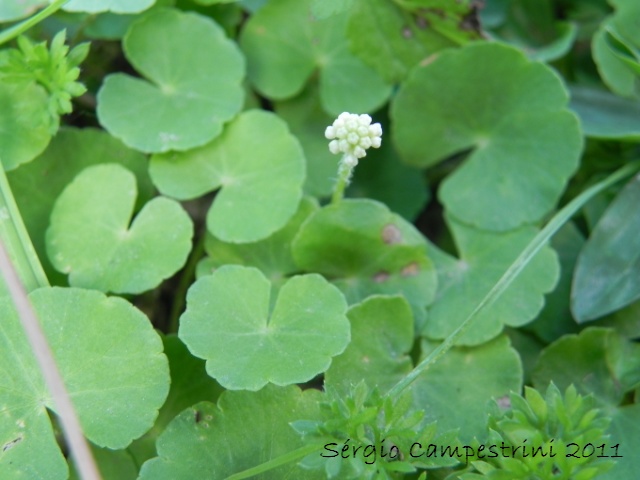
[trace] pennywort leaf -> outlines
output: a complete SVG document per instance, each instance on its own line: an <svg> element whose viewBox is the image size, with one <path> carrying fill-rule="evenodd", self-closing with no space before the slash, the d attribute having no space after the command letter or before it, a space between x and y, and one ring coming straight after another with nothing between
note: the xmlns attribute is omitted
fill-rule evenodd
<svg viewBox="0 0 640 480"><path fill-rule="evenodd" d="M125 54L130 62L146 79L140 79L119 72L107 77L98 94L98 117L102 125L113 135L128 145L144 152L165 152L171 150L185 150L205 144L220 134L223 125L240 111L244 95L241 83L244 73L244 61L237 47L227 39L222 29L212 20L198 14L161 9L144 16L131 25L123 40ZM196 44L202 47L193 48Z"/></svg>
<svg viewBox="0 0 640 480"><path fill-rule="evenodd" d="M307 381L328 368L332 357L344 351L350 339L349 323L345 315L347 305L341 293L319 275L315 274L292 277L281 287L276 298L272 298L270 282L256 268L228 265L217 270L212 274L201 278L189 289L186 312L181 316L179 335L194 355L207 360L207 372L227 389L258 390L268 383L287 385Z"/></svg>
<svg viewBox="0 0 640 480"><path fill-rule="evenodd" d="M53 266L61 272L68 274L70 285L110 292L125 293L139 293L155 287L164 279L172 275L184 265L191 247L193 227L189 216L177 202L163 197L156 198L147 203L129 226L137 194L135 175L119 164L104 164L90 167L84 170L65 189L56 202L51 215L51 224L46 234L47 250Z"/></svg>

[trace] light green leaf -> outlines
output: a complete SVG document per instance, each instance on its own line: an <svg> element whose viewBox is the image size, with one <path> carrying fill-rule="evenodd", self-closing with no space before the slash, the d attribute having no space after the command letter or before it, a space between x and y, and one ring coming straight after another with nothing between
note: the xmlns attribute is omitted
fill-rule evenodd
<svg viewBox="0 0 640 480"><path fill-rule="evenodd" d="M639 458L631 453L638 445L637 426L640 412L637 404L626 404L625 396L640 385L640 345L624 338L612 329L589 327L577 335L566 335L545 349L542 353L533 374L533 385L539 389L544 388L551 380L562 390L572 383L582 395L592 394L598 402L612 416L612 423L609 431L610 437L606 445L605 455L614 455L613 446L619 444L618 454L624 458L616 458L616 466L601 477L607 479L632 478L640 464Z"/></svg>
<svg viewBox="0 0 640 480"><path fill-rule="evenodd" d="M408 11L404 10L394 2L386 0L356 0L349 19L347 30L350 49L388 82L396 83L404 80L410 70L421 61L425 61L431 55L445 48L454 46L455 42L449 40L427 26L427 22L418 20Z"/></svg>
<svg viewBox="0 0 640 480"><path fill-rule="evenodd" d="M28 296L39 318L87 438L97 445L116 449L123 448L151 427L168 392L169 380L167 361L163 354L160 339L145 316L122 298L108 298L99 292L55 287L36 290ZM67 479L66 464L59 450L45 408L55 409L12 304L0 299L0 404L4 413L0 418L0 442L4 450L0 458L0 469L4 478L45 478L49 480Z"/></svg>
<svg viewBox="0 0 640 480"><path fill-rule="evenodd" d="M329 369L325 374L325 385L346 393L351 391L351 387L364 380L369 387L377 387L383 394L412 369L412 361L408 354L413 346L413 338L414 326L412 313L409 305L403 297L373 296L350 308L347 314L351 323L351 342L345 351L334 359Z"/></svg>
<svg viewBox="0 0 640 480"><path fill-rule="evenodd" d="M508 395L511 391L519 392L522 387L522 367L518 354L510 345L508 338L503 335L485 344L475 347L455 347L430 368L427 373L418 378L412 387L416 408L424 410L428 421L438 421L438 430L460 429L459 438L464 442L469 441L475 436L482 440L487 436L487 423L491 399L498 399ZM422 347L423 358L436 344L423 340Z"/></svg>
<svg viewBox="0 0 640 480"><path fill-rule="evenodd" d="M575 266L579 253L586 241L576 226L572 223L567 223L555 234L550 243L553 249L557 252L560 264L560 278L554 290L545 297L545 305L535 321L528 325L527 329L534 332L541 339L548 343L552 342L563 335L569 333L576 333L579 328L571 313L570 306L570 295Z"/></svg>
<svg viewBox="0 0 640 480"><path fill-rule="evenodd" d="M103 448L99 448L91 445L91 451L99 469L102 480L135 480L138 475L138 467L128 450L114 450ZM68 459L70 474L69 480L83 480L78 472L72 459Z"/></svg>
<svg viewBox="0 0 640 480"><path fill-rule="evenodd" d="M615 7L615 13L602 23L592 39L592 48L593 56L601 76L605 83L610 87L612 91L622 96L640 98L640 76L622 59L617 56L607 40L607 31L612 30L627 40L632 48L640 49L640 30L637 25L637 19L640 15L640 3L634 0L612 0L608 2Z"/></svg>
<svg viewBox="0 0 640 480"><path fill-rule="evenodd" d="M160 411L153 428L142 437L134 441L126 450L135 458L135 464L140 465L147 460L156 456L156 443L157 439L171 421L185 409L201 401L215 401L224 389L205 372L205 362L192 356L185 346L176 335L163 336L164 351L169 361L169 367L171 375L171 385L168 396Z"/></svg>
<svg viewBox="0 0 640 480"><path fill-rule="evenodd" d="M455 154L471 150L469 158L444 180L439 191L439 198L449 212L462 221L483 229L503 231L541 220L556 204L569 178L577 168L582 146L582 138L576 116L565 108L568 97L559 77L549 68L540 63L531 62L519 51L501 44L475 43L458 50L442 53L428 65L416 69L400 90L392 105L393 134L400 153L409 164L425 167L436 164Z"/></svg>
<svg viewBox="0 0 640 480"><path fill-rule="evenodd" d="M235 244L222 241L210 235L206 239L205 248L209 256L206 260L206 272L201 266L200 275L212 273L216 269L227 264L232 264L256 267L276 285L284 281L287 276L297 273L299 269L292 256L291 244L301 225L318 207L317 202L309 198L303 198L297 212L284 227L265 239L257 242L242 244Z"/></svg>
<svg viewBox="0 0 640 480"><path fill-rule="evenodd" d="M312 14L318 19L323 19L349 10L352 6L354 0L312 0L311 9Z"/></svg>
<svg viewBox="0 0 640 480"><path fill-rule="evenodd" d="M144 16L132 24L123 41L124 52L128 60L147 80L136 78L120 73L112 74L106 78L99 92L97 113L101 124L113 135L128 145L144 152L165 152L171 150L184 150L203 145L219 135L224 124L240 111L244 97L242 82L244 74L244 61L235 44L226 38L224 31L212 20L194 13L185 13L168 9L161 9Z"/></svg>
<svg viewBox="0 0 640 480"><path fill-rule="evenodd" d="M90 128L80 129L63 127L53 139L41 156L17 169L8 173L7 177L29 235L50 279L56 271L49 264L45 246L45 232L49 225L49 218L55 201L69 183L86 167L97 164L108 163L119 163L136 174L139 195L136 209L141 208L152 196L153 186L147 172L147 162L145 157L140 153L130 149L106 132Z"/></svg>
<svg viewBox="0 0 640 480"><path fill-rule="evenodd" d="M188 215L178 203L166 198L156 198L146 204L130 225L137 192L135 176L125 168L117 164L104 164L89 167L82 172L65 189L56 202L51 215L51 223L46 235L47 250L53 266L59 271L69 275L69 283L73 286L97 289L105 292L128 293L139 293L156 287L162 280L171 276L183 266L191 248L193 225Z"/></svg>
<svg viewBox="0 0 640 480"><path fill-rule="evenodd" d="M593 394L601 405L609 407L620 405L625 394L640 385L640 345L626 339L610 328L590 327L577 334L566 335L547 347L541 354L533 374L533 383L536 388L542 388L552 381L562 390L573 382L581 394Z"/></svg>
<svg viewBox="0 0 640 480"><path fill-rule="evenodd" d="M572 86L571 91L571 108L580 118L585 135L595 138L616 139L630 141L640 141L640 102L619 97L602 90L581 86Z"/></svg>
<svg viewBox="0 0 640 480"><path fill-rule="evenodd" d="M572 310L577 321L581 323L595 319L632 303L640 298L640 215L638 209L640 202L640 175L636 175L618 195L600 219L580 253L574 274L572 294Z"/></svg>
<svg viewBox="0 0 640 480"><path fill-rule="evenodd" d="M432 339L445 339L469 315L490 290L537 232L534 227L523 227L517 230L500 234L474 229L449 218L448 223L459 252L460 260L441 252L438 256L432 254L437 269L439 286L436 299L429 309L423 334ZM500 334L504 326L521 326L534 319L544 305L544 294L551 291L556 284L559 276L558 261L555 252L546 246L532 261L496 302L482 311L456 343L464 345L475 345L483 343Z"/></svg>
<svg viewBox="0 0 640 480"><path fill-rule="evenodd" d="M349 342L349 323L346 317L346 302L338 290L316 274L292 277L280 288L277 298L272 298L270 282L256 268L228 265L217 270L211 275L200 278L189 290L187 297L187 311L181 316L179 335L194 355L207 360L207 372L227 389L258 390L270 382L280 386L307 381L328 368L332 357L343 352Z"/></svg>
<svg viewBox="0 0 640 480"><path fill-rule="evenodd" d="M161 193L180 199L195 198L222 187L207 215L207 226L209 231L222 240L230 242L252 242L265 238L284 226L295 212L302 195L302 186L304 179L304 156L299 144L289 131L285 123L272 113L258 110L250 110L241 114L227 126L221 136L206 146L186 152L153 156L149 173Z"/></svg>
<svg viewBox="0 0 640 480"><path fill-rule="evenodd" d="M48 0L3 0L0 3L0 22L5 22L17 20L35 13L35 11L41 7L45 6L49 3Z"/></svg>
<svg viewBox="0 0 640 480"><path fill-rule="evenodd" d="M205 478L218 480L276 458L303 446L301 438L289 424L300 419L319 419L318 405L322 393L312 389L302 392L295 386L280 388L269 385L258 392L224 392L217 405L207 402L202 402L186 410L171 423L158 441L158 457L143 464L139 480L167 480ZM302 470L294 461L276 469L265 472L258 477L262 480L302 479L315 480L325 479L324 475Z"/></svg>
<svg viewBox="0 0 640 480"><path fill-rule="evenodd" d="M335 116L346 110L361 113L374 111L383 105L391 94L391 89L377 73L351 54L346 44L345 32L347 17L346 12L323 20L316 20L311 13L311 0L282 0L275 2L270 2L250 17L241 35L241 46L247 57L249 78L259 92L270 99L281 100L291 98L301 91L315 71L319 69L320 99L325 111Z"/></svg>
<svg viewBox="0 0 640 480"><path fill-rule="evenodd" d="M31 161L45 149L50 140L49 119L47 112L48 98L44 90L39 86L30 82L19 82L11 83L3 81L0 85L0 161L5 170L12 170L24 163Z"/></svg>
<svg viewBox="0 0 640 480"><path fill-rule="evenodd" d="M346 200L325 207L313 214L302 226L292 245L293 256L299 266L306 271L320 273L333 282L345 295L350 304L357 303L374 294L403 294L411 305L417 322L424 318L424 309L433 299L436 287L436 272L427 255L427 245L423 236L409 223L398 215L391 212L383 205L373 200Z"/></svg>
<svg viewBox="0 0 640 480"><path fill-rule="evenodd" d="M156 0L71 0L63 6L64 10L74 12L79 12L96 13L108 11L121 14L126 13L136 13L144 11L153 5Z"/></svg>

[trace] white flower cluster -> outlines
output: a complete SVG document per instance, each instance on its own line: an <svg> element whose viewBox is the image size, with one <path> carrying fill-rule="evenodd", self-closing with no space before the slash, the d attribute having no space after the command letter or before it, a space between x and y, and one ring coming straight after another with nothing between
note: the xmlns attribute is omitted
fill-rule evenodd
<svg viewBox="0 0 640 480"><path fill-rule="evenodd" d="M332 126L327 127L325 134L326 138L330 140L329 149L333 154L337 154L341 152L345 154L345 161L353 166L357 164L358 159L366 156L366 150L371 147L375 148L379 148L381 144L382 127L379 123L371 124L372 118L366 114L358 115L345 112L340 114L334 122Z"/></svg>

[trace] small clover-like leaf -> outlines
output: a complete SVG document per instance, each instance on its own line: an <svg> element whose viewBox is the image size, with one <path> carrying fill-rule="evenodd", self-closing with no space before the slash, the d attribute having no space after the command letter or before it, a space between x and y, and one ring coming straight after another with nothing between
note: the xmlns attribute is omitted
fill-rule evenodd
<svg viewBox="0 0 640 480"><path fill-rule="evenodd" d="M94 444L114 449L123 448L151 427L168 392L169 378L167 359L162 353L162 343L145 316L123 299L107 297L99 292L70 288L64 289L55 287L36 290L29 295L79 417L84 433ZM0 414L0 470L3 478L45 478L53 480L67 479L66 465L57 444L46 410L56 408L45 385L16 313L7 299L0 299Z"/></svg>
<svg viewBox="0 0 640 480"><path fill-rule="evenodd" d="M443 339L452 333L468 316L490 290L536 233L536 228L524 227L510 232L500 233L477 230L449 218L448 223L460 253L460 260L456 259L442 252L438 256L432 255L438 272L439 289L434 302L429 309L423 333L430 338ZM495 302L483 310L458 340L457 344L472 345L483 343L500 334L504 325L520 326L534 319L544 304L544 294L554 289L559 276L558 256L547 246L537 255L519 276Z"/></svg>
<svg viewBox="0 0 640 480"><path fill-rule="evenodd" d="M439 191L439 198L451 214L466 223L483 229L505 231L541 220L555 205L578 164L582 146L582 139L576 115L567 110L568 96L559 77L548 67L541 63L529 61L522 52L504 45L480 42L437 55L434 60L414 70L399 92L392 105L393 131L399 152L409 164L425 167L438 163L455 154L472 149L467 160L444 180Z"/></svg>
<svg viewBox="0 0 640 480"><path fill-rule="evenodd" d="M573 278L572 303L572 310L578 322L586 322L615 311L640 299L640 216L637 209L640 204L640 175L636 175L618 195L600 219L580 253Z"/></svg>
<svg viewBox="0 0 640 480"><path fill-rule="evenodd" d="M132 147L145 152L165 152L171 150L184 150L203 145L219 135L224 124L240 111L245 93L241 84L244 73L244 61L239 50L225 35L224 31L212 20L194 13L185 13L167 9L161 9L143 16L132 25L123 39L123 46L127 59L147 80L118 73L108 76L99 92L97 113L101 124L113 135Z"/></svg>
<svg viewBox="0 0 640 480"><path fill-rule="evenodd" d="M172 275L183 266L190 250L193 233L193 225L188 215L178 203L170 199L159 197L148 202L129 227L137 193L135 176L125 168L117 164L103 164L87 168L68 185L56 202L51 215L51 224L46 235L47 250L53 266L61 272L69 274L69 281L72 286L98 289L105 292L128 293L138 293L154 288L164 279Z"/></svg>
<svg viewBox="0 0 640 480"><path fill-rule="evenodd" d="M150 166L152 180L163 194L180 199L192 199L222 187L207 215L207 229L222 241L242 243L261 240L283 227L295 212L301 199L305 168L304 155L298 141L289 131L286 124L274 114L258 110L250 110L241 114L228 125L221 136L205 146L185 152L174 152L153 157Z"/></svg>
<svg viewBox="0 0 640 480"><path fill-rule="evenodd" d="M315 71L319 69L320 98L324 109L335 116L344 111L370 112L383 105L391 93L391 87L385 83L378 74L350 52L345 43L347 11L322 20L312 17L310 0L282 0L277 2L269 2L248 20L241 37L241 46L248 59L248 76L258 91L269 98L276 100L288 99L300 92Z"/></svg>
<svg viewBox="0 0 640 480"><path fill-rule="evenodd" d="M427 255L427 245L425 239L411 224L379 202L362 199L354 199L327 206L311 215L301 228L292 245L294 259L301 268L307 271L321 273L342 290L350 303L357 303L374 294L403 294L409 302L418 321L424 317L424 309L433 299L436 287L436 272Z"/></svg>
<svg viewBox="0 0 640 480"><path fill-rule="evenodd" d="M172 421L157 442L158 456L143 464L139 480L224 479L231 475L275 459L304 446L303 440L289 424L302 418L315 420L320 418L318 403L322 397L321 393L313 389L302 391L297 386L281 387L269 385L257 392L229 391L222 393L217 405L207 402L201 402L185 410ZM326 476L313 472L305 471L293 461L257 475L262 480L302 479L309 480L322 480Z"/></svg>
<svg viewBox="0 0 640 480"><path fill-rule="evenodd" d="M270 382L280 386L307 381L328 368L332 357L343 352L350 339L350 328L346 313L347 304L341 293L319 275L314 274L292 277L280 288L277 298L272 300L270 283L259 270L251 267L228 265L217 270L212 274L201 278L188 290L187 309L180 319L179 335L193 354L207 360L207 372L227 389L258 390Z"/></svg>

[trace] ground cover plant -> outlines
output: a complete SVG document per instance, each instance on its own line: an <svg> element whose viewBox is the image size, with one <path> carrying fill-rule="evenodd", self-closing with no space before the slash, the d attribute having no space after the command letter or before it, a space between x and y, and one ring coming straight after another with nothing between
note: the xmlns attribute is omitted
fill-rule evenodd
<svg viewBox="0 0 640 480"><path fill-rule="evenodd" d="M633 0L130 0L3 0L0 4L0 479L371 479L635 479L640 468L640 178L640 6Z"/></svg>

